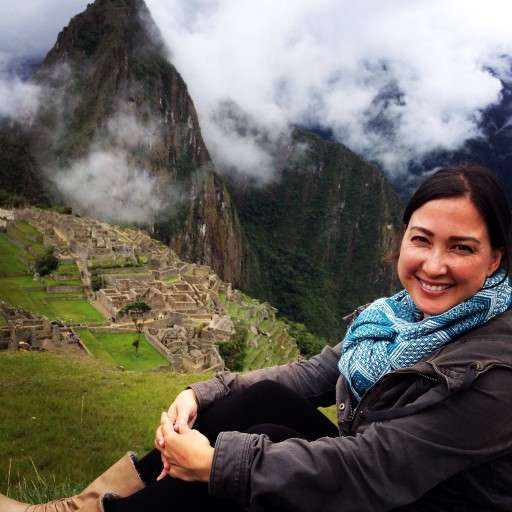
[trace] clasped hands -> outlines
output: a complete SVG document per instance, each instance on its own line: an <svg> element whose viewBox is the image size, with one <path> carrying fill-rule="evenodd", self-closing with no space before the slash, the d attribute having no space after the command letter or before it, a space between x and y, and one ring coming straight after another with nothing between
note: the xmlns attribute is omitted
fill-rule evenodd
<svg viewBox="0 0 512 512"><path fill-rule="evenodd" d="M194 392L189 389L181 392L169 408L168 412L162 412L160 426L156 429L155 440L155 446L160 452L162 460L163 469L157 480L162 479L167 475L187 481L208 481L212 463L214 449L207 438L197 430L193 430L192 427L197 417L198 408Z"/></svg>

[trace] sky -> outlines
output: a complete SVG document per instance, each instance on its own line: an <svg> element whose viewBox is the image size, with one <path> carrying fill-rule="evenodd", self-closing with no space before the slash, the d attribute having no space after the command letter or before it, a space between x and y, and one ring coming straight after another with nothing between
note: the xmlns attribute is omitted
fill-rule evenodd
<svg viewBox="0 0 512 512"><path fill-rule="evenodd" d="M408 165L439 149L456 150L468 139L479 135L479 121L482 110L500 101L502 81L512 81L512 74L507 56L512 56L512 2L508 0L391 0L296 0L285 2L269 0L147 0L147 4L171 51L171 59L186 81L197 109L205 140L215 161L227 166L234 165L248 173L265 178L272 173L272 161L261 141L261 132L267 140L277 140L288 134L293 125L317 126L331 131L334 137L358 153L378 163L390 176L405 176ZM0 2L0 115L29 117L38 102L38 90L6 71L13 59L44 55L54 43L57 35L71 17L84 9L88 2L80 0L24 0L24 2ZM240 118L255 128L244 135L235 129Z"/></svg>

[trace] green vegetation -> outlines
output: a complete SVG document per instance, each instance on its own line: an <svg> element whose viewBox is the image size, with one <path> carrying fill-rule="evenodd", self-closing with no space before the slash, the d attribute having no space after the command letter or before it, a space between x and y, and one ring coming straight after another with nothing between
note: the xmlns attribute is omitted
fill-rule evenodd
<svg viewBox="0 0 512 512"><path fill-rule="evenodd" d="M0 299L14 306L18 306L34 313L46 316L51 320L58 319L73 322L81 322L99 324L105 321L104 317L87 300L83 291L48 291L51 287L60 286L81 287L79 271L74 261L63 261L53 273L36 280L31 276L39 261L46 266L49 254L42 242L42 234L27 222L17 222L10 225L6 234L0 234Z"/></svg>
<svg viewBox="0 0 512 512"><path fill-rule="evenodd" d="M288 325L288 332L295 340L302 356L309 358L319 353L324 347L328 343L326 339L320 337L309 332L303 324L287 321Z"/></svg>
<svg viewBox="0 0 512 512"><path fill-rule="evenodd" d="M121 366L128 370L142 370L153 369L161 366L168 365L168 361L162 356L151 346L143 335L141 336L139 349L137 353L133 350L132 345L137 336L136 332L109 333L99 332L95 332L85 329L78 329L77 333L87 347L93 354L97 358L110 363Z"/></svg>
<svg viewBox="0 0 512 512"><path fill-rule="evenodd" d="M13 273L24 273L28 272L28 268L25 262L19 258L19 249L8 239L6 235L2 233L0 236L0 275L9 275Z"/></svg>
<svg viewBox="0 0 512 512"><path fill-rule="evenodd" d="M225 363L226 367L233 371L242 371L244 367L244 363L247 353L247 342L248 330L239 323L235 327L235 333L230 340L219 344L219 352Z"/></svg>
<svg viewBox="0 0 512 512"><path fill-rule="evenodd" d="M279 319L271 320L272 313L270 305L262 303L241 293L241 304L226 300L225 294L219 294L220 300L235 323L236 332L230 340L220 345L220 350L229 360L228 368L235 370L249 370L289 362L297 358L299 354L295 342L288 333L287 323ZM249 331L252 325L252 330L256 329L256 333Z"/></svg>
<svg viewBox="0 0 512 512"><path fill-rule="evenodd" d="M78 285L80 281L59 281L49 278L45 278L39 281L35 281L29 276L20 277L0 278L0 299L14 306L18 306L34 313L46 316L51 320L58 319L74 322L97 323L103 323L105 319L86 299L83 292L49 293L45 290L47 285Z"/></svg>
<svg viewBox="0 0 512 512"><path fill-rule="evenodd" d="M53 247L49 247L43 255L37 258L35 264L35 269L37 273L41 276L46 276L57 269L59 265L59 259L55 256Z"/></svg>
<svg viewBox="0 0 512 512"><path fill-rule="evenodd" d="M134 324L135 328L137 332L137 338L133 340L132 345L135 349L136 356L138 355L139 345L140 347L141 336L144 324L144 314L151 312L152 307L142 300L138 300L127 304L120 310L120 313L130 316Z"/></svg>
<svg viewBox="0 0 512 512"><path fill-rule="evenodd" d="M23 479L37 480L31 460L44 480L52 482L54 474L58 492L61 483L83 484L91 480L128 450L135 450L142 454L152 448L154 432L161 412L167 408L176 394L192 382L209 377L204 375L178 375L168 372L125 372L116 370L100 361L85 357L74 359L49 353L19 353L0 353L0 402L2 406L0 445L0 492L6 493L10 465L10 487L13 492L20 481L25 494L29 485L23 486Z"/></svg>
<svg viewBox="0 0 512 512"><path fill-rule="evenodd" d="M235 181L228 186L238 210L243 233L248 243L247 276L243 289L250 295L270 302L287 318L303 324L311 331L333 342L339 339L344 331L342 317L356 308L380 296L392 293L396 286L391 269L382 263L385 247L393 232L400 224L401 203L385 177L377 170L342 145L324 140L309 132L297 130L295 134L295 150L289 158L277 181L258 187L240 187Z"/></svg>
<svg viewBox="0 0 512 512"><path fill-rule="evenodd" d="M99 256L91 259L88 264L91 269L116 268L132 267L136 267L143 266L139 262L130 257L126 256L118 256L114 257L108 256Z"/></svg>

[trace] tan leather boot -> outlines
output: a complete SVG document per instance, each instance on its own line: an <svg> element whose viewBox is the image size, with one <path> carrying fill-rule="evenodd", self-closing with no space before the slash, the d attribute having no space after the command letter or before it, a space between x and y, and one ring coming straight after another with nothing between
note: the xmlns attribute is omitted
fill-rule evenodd
<svg viewBox="0 0 512 512"><path fill-rule="evenodd" d="M145 486L135 468L132 454L128 453L124 456L95 480L79 494L75 496L42 504L32 505L21 503L0 495L0 512L73 512L77 511L84 512L103 512L103 496L108 493L123 497L128 496L142 489Z"/></svg>

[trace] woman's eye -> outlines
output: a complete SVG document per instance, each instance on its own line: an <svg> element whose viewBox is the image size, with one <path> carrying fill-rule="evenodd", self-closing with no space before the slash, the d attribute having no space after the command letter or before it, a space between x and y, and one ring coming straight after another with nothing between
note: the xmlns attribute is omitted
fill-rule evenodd
<svg viewBox="0 0 512 512"><path fill-rule="evenodd" d="M473 248L471 246L463 244L458 244L454 246L454 249L459 252L470 254L472 254L475 252Z"/></svg>
<svg viewBox="0 0 512 512"><path fill-rule="evenodd" d="M429 240L426 237L422 236L416 235L412 237L411 236L411 241L418 244L428 244Z"/></svg>

